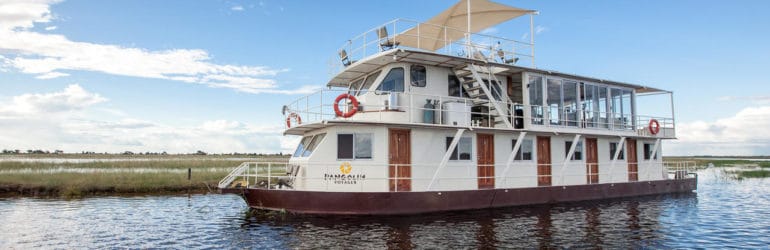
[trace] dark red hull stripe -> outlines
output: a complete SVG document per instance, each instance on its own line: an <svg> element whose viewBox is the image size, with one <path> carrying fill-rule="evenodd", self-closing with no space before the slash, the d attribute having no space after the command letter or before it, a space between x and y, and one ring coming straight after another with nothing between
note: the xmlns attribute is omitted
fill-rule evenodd
<svg viewBox="0 0 770 250"><path fill-rule="evenodd" d="M314 214L345 214L368 215L413 214L446 211L467 210L526 205L605 199L692 191L697 189L697 178L685 179L582 185L480 190L416 192L328 192L256 189L222 189L223 193L241 194L251 208L273 210L284 210L291 213Z"/></svg>

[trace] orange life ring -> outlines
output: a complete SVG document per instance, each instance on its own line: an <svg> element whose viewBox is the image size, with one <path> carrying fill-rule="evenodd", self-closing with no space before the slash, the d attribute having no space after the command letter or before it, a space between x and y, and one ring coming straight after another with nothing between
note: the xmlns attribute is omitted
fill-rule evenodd
<svg viewBox="0 0 770 250"><path fill-rule="evenodd" d="M355 97L346 93L343 93L336 98L333 106L335 113L338 117L348 118L354 115L358 110L359 103ZM342 112L341 111L339 107L339 102L343 99L349 99L353 105L352 109L344 113Z"/></svg>
<svg viewBox="0 0 770 250"><path fill-rule="evenodd" d="M297 114L293 112L287 116L286 121L287 128L291 128L291 120L293 117L296 121L297 125L301 125L302 121L301 122L301 117Z"/></svg>
<svg viewBox="0 0 770 250"><path fill-rule="evenodd" d="M658 121L655 119L651 119L648 126L649 132L654 135L660 132L660 125Z"/></svg>

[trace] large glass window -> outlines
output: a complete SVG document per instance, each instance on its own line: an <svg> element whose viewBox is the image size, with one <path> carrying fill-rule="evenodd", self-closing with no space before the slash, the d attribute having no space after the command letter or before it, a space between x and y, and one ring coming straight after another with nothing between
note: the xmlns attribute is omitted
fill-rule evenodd
<svg viewBox="0 0 770 250"><path fill-rule="evenodd" d="M411 65L410 68L410 82L412 86L421 87L425 87L426 85L427 80L426 67L421 65Z"/></svg>
<svg viewBox="0 0 770 250"><path fill-rule="evenodd" d="M621 89L611 88L611 103L612 121L614 128L618 129L623 128L623 124L624 124L623 120L622 107L622 93Z"/></svg>
<svg viewBox="0 0 770 250"><path fill-rule="evenodd" d="M383 92L404 92L404 69L400 67L391 69L389 73L385 77L380 85L376 89L378 93Z"/></svg>
<svg viewBox="0 0 770 250"><path fill-rule="evenodd" d="M543 77L539 76L533 76L531 75L528 77L529 81L528 85L529 93L529 103L531 106L532 124L543 124L544 113L543 104Z"/></svg>
<svg viewBox="0 0 770 250"><path fill-rule="evenodd" d="M315 135L302 154L302 157L307 157L311 155L314 150L320 143L323 139L325 137L325 133L323 134L321 134Z"/></svg>
<svg viewBox="0 0 770 250"><path fill-rule="evenodd" d="M575 145L575 150L573 154L570 159L571 160L582 160L583 158L583 151L582 142L578 141L576 147ZM565 144L565 158L567 155L571 147L573 142L571 141L566 141Z"/></svg>
<svg viewBox="0 0 770 250"><path fill-rule="evenodd" d="M550 124L555 125L559 125L561 120L563 107L562 98L561 100L562 92L562 87L561 89L562 82L561 80L548 78L547 81L547 88L546 105L548 108L548 112Z"/></svg>
<svg viewBox="0 0 770 250"><path fill-rule="evenodd" d="M603 86L599 86L599 92L598 90L599 96L599 110L598 108L599 115L599 123L600 127L605 128L609 128L609 124L608 105L609 105L608 98L608 88Z"/></svg>
<svg viewBox="0 0 770 250"><path fill-rule="evenodd" d="M337 157L339 159L372 159L372 134L338 134Z"/></svg>
<svg viewBox="0 0 770 250"><path fill-rule="evenodd" d="M522 161L521 160L527 161L528 160L532 160L533 148L533 141L530 139L524 139L521 143L519 150L517 151L515 156L514 160ZM515 146L518 140L514 139L512 141L512 151Z"/></svg>
<svg viewBox="0 0 770 250"><path fill-rule="evenodd" d="M448 95L454 97L461 97L466 98L469 96L466 92L462 87L459 79L454 75L448 75Z"/></svg>
<svg viewBox="0 0 770 250"><path fill-rule="evenodd" d="M365 78L361 78L357 80L350 83L348 94L352 95L356 95L359 91Z"/></svg>
<svg viewBox="0 0 770 250"><path fill-rule="evenodd" d="M610 154L610 159L611 161L613 156L614 158L615 153L618 149L618 143L612 142L609 144ZM624 150L625 149L621 148L617 159L619 160L623 160L624 158Z"/></svg>
<svg viewBox="0 0 770 250"><path fill-rule="evenodd" d="M599 96L598 91L599 87L592 84L583 83L584 95L583 102L582 106L584 119L586 120L586 127L597 127L598 118L598 114Z"/></svg>
<svg viewBox="0 0 770 250"><path fill-rule="evenodd" d="M564 125L571 126L578 126L578 103L579 99L578 90L578 83L574 81L563 81L563 94L562 92L564 112L563 110L564 118Z"/></svg>
<svg viewBox="0 0 770 250"><path fill-rule="evenodd" d="M622 109L621 111L623 115L623 125L625 129L631 129L633 124L632 107L632 90L628 89L623 89L622 92L621 102L622 104Z"/></svg>
<svg viewBox="0 0 770 250"><path fill-rule="evenodd" d="M472 139L469 137L461 137L456 147L453 151L450 156L450 160L471 160L472 146ZM455 137L446 137L446 150L448 150L454 138Z"/></svg>

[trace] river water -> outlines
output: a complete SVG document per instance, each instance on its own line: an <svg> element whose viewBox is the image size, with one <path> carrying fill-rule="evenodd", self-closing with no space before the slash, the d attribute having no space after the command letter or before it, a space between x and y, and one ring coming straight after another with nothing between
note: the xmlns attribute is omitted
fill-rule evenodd
<svg viewBox="0 0 770 250"><path fill-rule="evenodd" d="M699 190L695 193L552 205L509 208L490 210L390 217L338 217L281 215L276 213L250 213L241 198L233 195L158 196L136 197L103 197L72 200L17 198L0 200L0 249L57 248L108 248L112 247L147 248L332 248L380 249L385 248L536 248L548 247L659 248L767 248L770 244L770 178L737 180L729 178L718 169L699 170Z"/></svg>

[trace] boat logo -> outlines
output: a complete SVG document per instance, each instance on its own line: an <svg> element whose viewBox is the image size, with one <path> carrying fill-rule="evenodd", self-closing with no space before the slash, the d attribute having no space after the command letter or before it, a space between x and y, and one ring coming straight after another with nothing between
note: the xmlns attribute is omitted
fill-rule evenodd
<svg viewBox="0 0 770 250"><path fill-rule="evenodd" d="M340 166L340 172L345 175L350 174L351 170L352 172L352 167L350 163L348 162L343 162Z"/></svg>

